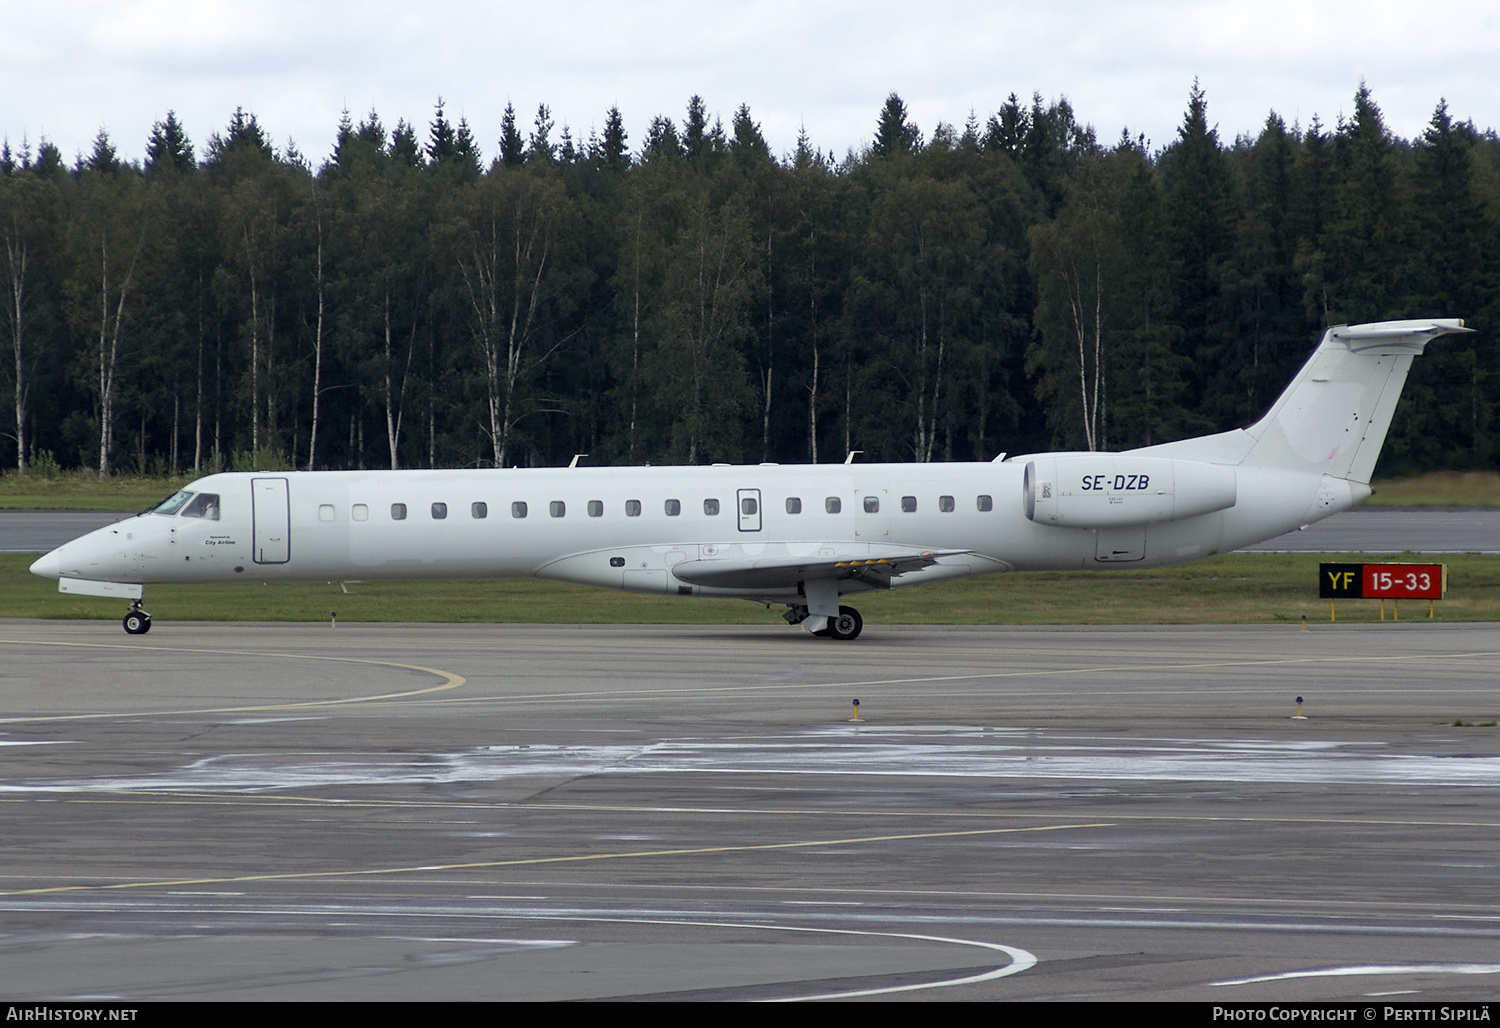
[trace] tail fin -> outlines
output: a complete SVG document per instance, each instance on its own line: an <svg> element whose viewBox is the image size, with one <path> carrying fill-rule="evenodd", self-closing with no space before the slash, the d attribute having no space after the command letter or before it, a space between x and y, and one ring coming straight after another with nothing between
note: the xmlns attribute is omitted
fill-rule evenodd
<svg viewBox="0 0 1500 1028"><path fill-rule="evenodd" d="M1458 318L1383 322L1329 328L1311 357L1264 417L1244 431L1254 439L1243 464L1312 471L1360 483L1368 483L1381 450L1413 357L1421 354L1429 340L1443 334L1469 331Z"/></svg>
<svg viewBox="0 0 1500 1028"><path fill-rule="evenodd" d="M1144 448L1136 453L1318 473L1368 485L1413 357L1421 354L1429 340L1441 335L1469 331L1460 319L1424 319L1329 327L1313 354L1264 417L1246 429Z"/></svg>

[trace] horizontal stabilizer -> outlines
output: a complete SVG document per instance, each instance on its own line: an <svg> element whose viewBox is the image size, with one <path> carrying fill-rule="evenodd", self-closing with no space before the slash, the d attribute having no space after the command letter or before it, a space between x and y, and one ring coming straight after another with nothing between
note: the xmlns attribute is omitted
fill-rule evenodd
<svg viewBox="0 0 1500 1028"><path fill-rule="evenodd" d="M1391 354L1402 353L1420 355L1429 340L1444 334L1475 331L1464 327L1462 319L1426 319L1371 323L1349 326L1338 326L1328 331L1327 336L1344 342L1349 350L1359 353L1378 351Z"/></svg>

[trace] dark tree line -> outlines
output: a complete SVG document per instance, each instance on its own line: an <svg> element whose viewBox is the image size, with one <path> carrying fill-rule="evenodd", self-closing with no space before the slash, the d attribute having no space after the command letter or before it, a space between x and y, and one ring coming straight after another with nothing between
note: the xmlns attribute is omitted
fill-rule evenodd
<svg viewBox="0 0 1500 1028"><path fill-rule="evenodd" d="M366 467L559 464L582 452L594 463L839 460L855 449L871 460L955 460L1054 447L1118 449L1246 423L1265 408L1329 323L1460 315L1480 332L1440 342L1415 368L1383 468L1494 467L1500 385L1492 336L1500 243L1500 140L1438 107L1421 138L1394 138L1366 89L1346 122L1290 127L1273 113L1255 136L1220 139L1196 86L1175 140L1157 152L1127 132L1107 146L1061 102L1007 100L992 117L920 131L894 93L879 114L871 146L838 160L804 136L779 160L744 105L725 126L694 96L681 122L659 115L633 149L615 108L600 133L578 140L542 106L527 133L508 107L488 166L470 125L450 122L440 101L427 128L344 116L326 162L276 147L253 115L241 111L199 151L171 112L153 128L143 165L122 161L106 133L70 167L52 144L0 148L0 250L8 439L0 467L184 472L235 466Z"/></svg>

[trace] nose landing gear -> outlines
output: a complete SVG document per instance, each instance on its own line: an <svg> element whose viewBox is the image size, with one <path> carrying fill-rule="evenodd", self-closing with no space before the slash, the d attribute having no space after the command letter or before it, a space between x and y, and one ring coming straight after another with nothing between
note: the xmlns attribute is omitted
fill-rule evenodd
<svg viewBox="0 0 1500 1028"><path fill-rule="evenodd" d="M131 611L124 616L122 623L125 633L133 635L143 635L150 631L152 619L150 614L141 609L141 602L137 600L132 603Z"/></svg>

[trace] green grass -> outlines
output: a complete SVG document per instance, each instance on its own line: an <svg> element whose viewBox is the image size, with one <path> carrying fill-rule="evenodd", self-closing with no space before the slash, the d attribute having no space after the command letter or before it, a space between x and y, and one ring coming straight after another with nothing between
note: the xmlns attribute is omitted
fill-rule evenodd
<svg viewBox="0 0 1500 1028"><path fill-rule="evenodd" d="M117 475L102 481L93 473L82 471L68 471L19 475L12 470L0 477L0 509L67 509L135 512L154 506L190 481L190 476L156 477Z"/></svg>
<svg viewBox="0 0 1500 1028"><path fill-rule="evenodd" d="M1374 483L1375 495L1365 502L1369 506L1399 506L1488 507L1500 506L1500 473L1489 471L1436 471L1413 477L1378 481Z"/></svg>
<svg viewBox="0 0 1500 1028"><path fill-rule="evenodd" d="M853 597L851 601L872 624L1266 624L1328 621L1330 603L1317 597L1317 566L1320 561L1356 562L1356 554L1230 554L1172 568L1110 572L1039 572L996 575ZM146 608L163 621L326 621L334 610L342 621L530 623L777 624L782 606L767 609L747 602L643 596L530 579L350 583L347 594L335 583L148 586ZM29 575L29 555L0 555L0 618L119 619L127 609L123 601L58 594L55 583ZM1443 621L1500 621L1500 556L1448 555L1449 599L1436 602L1436 618ZM1339 622L1375 622L1381 618L1378 600L1343 600L1336 608ZM1427 603L1411 600L1400 608L1402 621L1426 620Z"/></svg>

